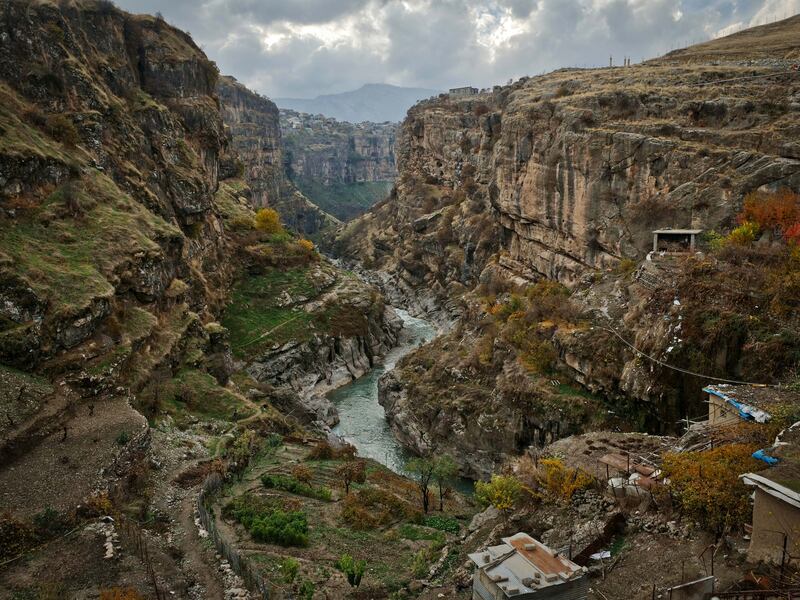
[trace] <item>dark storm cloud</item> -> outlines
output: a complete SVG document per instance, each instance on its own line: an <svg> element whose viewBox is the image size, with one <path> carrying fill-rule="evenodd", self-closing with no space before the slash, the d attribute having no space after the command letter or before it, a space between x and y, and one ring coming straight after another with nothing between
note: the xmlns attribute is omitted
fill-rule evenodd
<svg viewBox="0 0 800 600"><path fill-rule="evenodd" d="M224 73L232 74L254 89L272 96L310 96L353 89L365 83L378 82L443 89L453 85L486 86L526 74L534 74L562 66L607 64L610 54L619 64L625 55L639 60L760 21L800 11L800 0L293 0L116 0L121 7L134 12L162 12L170 23L189 31Z"/></svg>

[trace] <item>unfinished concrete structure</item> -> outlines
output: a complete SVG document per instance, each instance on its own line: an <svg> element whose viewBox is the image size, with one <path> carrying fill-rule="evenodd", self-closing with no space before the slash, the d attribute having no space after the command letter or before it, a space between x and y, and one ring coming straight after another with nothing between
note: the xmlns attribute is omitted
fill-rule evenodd
<svg viewBox="0 0 800 600"><path fill-rule="evenodd" d="M463 86L465 87L449 88L449 96L467 96L474 95L478 94L479 90L477 88L469 86Z"/></svg>
<svg viewBox="0 0 800 600"><path fill-rule="evenodd" d="M587 597L588 589L587 569L576 564L525 533L520 532L508 538L502 538L503 543L469 555L476 568L473 578L473 600L504 600L505 598L546 600L583 600Z"/></svg>
<svg viewBox="0 0 800 600"><path fill-rule="evenodd" d="M748 550L748 559L752 561L763 561L781 565L800 555L800 445L800 422L780 433L772 447L764 451L777 462L768 469L754 473L747 473L741 476L742 482L755 488L753 508L751 541Z"/></svg>
<svg viewBox="0 0 800 600"><path fill-rule="evenodd" d="M696 238L703 231L700 229L660 229L653 232L653 252L693 252L696 247Z"/></svg>

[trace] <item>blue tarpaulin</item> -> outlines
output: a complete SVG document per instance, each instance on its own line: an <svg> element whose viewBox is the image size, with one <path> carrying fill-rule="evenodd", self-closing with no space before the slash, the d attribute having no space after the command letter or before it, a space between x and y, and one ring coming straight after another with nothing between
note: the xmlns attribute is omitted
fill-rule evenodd
<svg viewBox="0 0 800 600"><path fill-rule="evenodd" d="M770 465L773 465L779 462L779 459L767 455L763 449L760 449L753 453L752 457L756 459L761 460L765 462Z"/></svg>

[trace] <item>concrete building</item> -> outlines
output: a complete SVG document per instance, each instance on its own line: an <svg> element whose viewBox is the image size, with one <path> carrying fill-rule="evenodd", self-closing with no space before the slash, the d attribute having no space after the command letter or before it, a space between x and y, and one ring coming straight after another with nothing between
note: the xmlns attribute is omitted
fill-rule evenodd
<svg viewBox="0 0 800 600"><path fill-rule="evenodd" d="M503 600L507 598L545 600L586 600L588 591L588 580L587 569L576 564L525 533L521 532L507 538L502 538L503 543L469 555L476 568L473 578L473 600Z"/></svg>
<svg viewBox="0 0 800 600"><path fill-rule="evenodd" d="M753 508L751 540L748 550L748 559L754 562L763 561L780 565L800 555L800 445L800 423L797 423L779 435L774 446L766 452L778 462L768 469L754 473L747 473L741 476L742 482L755 488Z"/></svg>
<svg viewBox="0 0 800 600"><path fill-rule="evenodd" d="M467 96L474 95L478 94L479 90L474 87L467 86L463 87L453 88L449 89L449 95L458 97L461 96Z"/></svg>
<svg viewBox="0 0 800 600"><path fill-rule="evenodd" d="M661 229L653 231L653 252L693 252L696 247L696 237L703 231L700 229Z"/></svg>

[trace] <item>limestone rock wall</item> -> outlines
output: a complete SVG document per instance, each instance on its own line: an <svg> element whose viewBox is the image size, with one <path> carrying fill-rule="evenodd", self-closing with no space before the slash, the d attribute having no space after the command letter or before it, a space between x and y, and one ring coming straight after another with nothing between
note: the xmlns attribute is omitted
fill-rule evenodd
<svg viewBox="0 0 800 600"><path fill-rule="evenodd" d="M128 15L108 3L90 2L60 3L10 1L0 16L0 84L3 142L0 146L0 276L5 282L0 305L0 357L15 364L29 366L90 338L119 303L145 303L158 313L173 280L187 281L186 297L192 309L206 315L220 308L220 292L232 274L224 260L225 244L221 222L215 214L213 199L218 183L220 157L227 143L215 96L216 68L187 35L154 17Z"/></svg>
<svg viewBox="0 0 800 600"><path fill-rule="evenodd" d="M285 158L279 121L278 109L273 102L251 91L231 77L221 77L217 86L224 121L231 134L232 144L241 162L232 166L232 170L241 170L252 191L252 200L254 207L274 207L280 214L285 224L296 231L310 235L337 224L337 220L321 210L300 193L285 176Z"/></svg>

